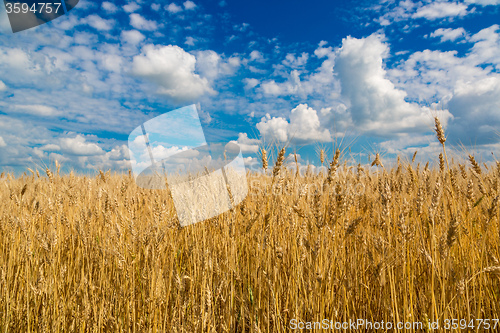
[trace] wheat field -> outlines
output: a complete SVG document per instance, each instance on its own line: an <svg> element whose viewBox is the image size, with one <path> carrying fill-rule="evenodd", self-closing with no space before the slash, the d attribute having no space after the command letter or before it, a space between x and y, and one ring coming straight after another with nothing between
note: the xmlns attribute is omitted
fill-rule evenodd
<svg viewBox="0 0 500 333"><path fill-rule="evenodd" d="M443 321L448 318L471 320L500 318L500 244L499 239L500 163L480 166L472 155L462 164L448 164L443 154L434 168L408 160L386 169L379 160L375 165L347 165L339 151L327 161L327 173L299 175L292 169L282 168L284 148L267 174L248 172L249 195L237 207L215 218L183 228L179 227L171 197L167 191L146 190L137 187L132 176L101 171L94 176L64 175L54 168L45 170L42 176L36 169L17 178L3 173L0 179L0 332L288 332L292 318L305 323L323 320L346 321L361 318L374 321ZM424 328L405 331L431 331L425 324Z"/></svg>

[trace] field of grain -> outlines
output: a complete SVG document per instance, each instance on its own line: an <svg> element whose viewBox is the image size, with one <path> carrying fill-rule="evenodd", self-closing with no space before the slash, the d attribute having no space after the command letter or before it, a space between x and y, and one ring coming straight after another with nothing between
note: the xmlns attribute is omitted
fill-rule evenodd
<svg viewBox="0 0 500 333"><path fill-rule="evenodd" d="M248 172L249 194L239 206L215 218L183 228L179 227L169 192L139 189L131 176L100 172L94 176L59 175L57 169L30 172L18 178L4 173L0 179L0 332L289 332L291 319L306 322L323 320L345 321L361 318L374 321L443 321L449 317L468 320L500 318L500 233L499 229L500 163L480 166L472 156L461 164L447 165L444 156L433 169L410 160L400 161L392 168L366 165L348 166L337 153L335 157L323 156L328 169L324 174L297 175L295 171L280 168L283 158L270 166L267 175Z"/></svg>

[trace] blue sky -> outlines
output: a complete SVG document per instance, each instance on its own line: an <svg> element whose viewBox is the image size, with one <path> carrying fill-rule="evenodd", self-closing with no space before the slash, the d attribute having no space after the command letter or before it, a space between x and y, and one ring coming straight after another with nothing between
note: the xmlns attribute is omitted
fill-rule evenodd
<svg viewBox="0 0 500 333"><path fill-rule="evenodd" d="M398 155L409 156L418 148L419 158L436 160L440 147L432 132L433 115L438 115L446 128L448 143L461 153L460 143L487 162L500 149L500 0L434 1L250 1L138 1L94 2L83 0L68 14L41 26L13 34L3 7L0 12L0 170L19 171L59 161L68 169L83 171L101 169L130 169L127 141L129 133L146 121L167 111L195 103L202 106L201 120L208 141L237 141L243 150L248 166L257 165L257 148L271 144L290 144L289 153L298 150L301 164L317 163L317 149L325 146L331 153L333 140L350 143L353 162L367 163L369 155L380 151L388 161Z"/></svg>

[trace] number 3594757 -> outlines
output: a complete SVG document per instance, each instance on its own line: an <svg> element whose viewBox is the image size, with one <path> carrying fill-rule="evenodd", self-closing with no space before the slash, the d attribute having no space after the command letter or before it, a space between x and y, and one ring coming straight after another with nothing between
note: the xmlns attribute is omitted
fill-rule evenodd
<svg viewBox="0 0 500 333"><path fill-rule="evenodd" d="M455 330L459 329L459 328L463 330L468 329L479 329L488 330L492 329L496 331L499 323L499 319L472 319L469 321L465 319L444 319L444 330Z"/></svg>
<svg viewBox="0 0 500 333"><path fill-rule="evenodd" d="M6 10L8 14L15 13L25 13L23 14L32 13L34 14L39 13L43 13L52 14L50 13L58 14L62 3L45 3L47 2L34 3L30 6L29 4L25 3L14 3L6 2Z"/></svg>

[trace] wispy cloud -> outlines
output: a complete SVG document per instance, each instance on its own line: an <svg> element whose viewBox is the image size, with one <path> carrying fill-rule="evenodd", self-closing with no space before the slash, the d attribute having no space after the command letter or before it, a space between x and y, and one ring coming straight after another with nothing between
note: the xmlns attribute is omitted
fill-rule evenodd
<svg viewBox="0 0 500 333"><path fill-rule="evenodd" d="M442 43L448 41L453 42L459 39L462 39L466 37L466 32L464 28L455 28L457 29L449 28L440 28L430 34L430 37L439 37Z"/></svg>

